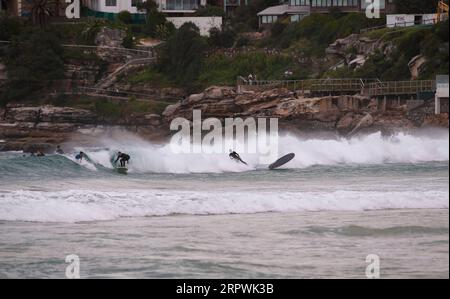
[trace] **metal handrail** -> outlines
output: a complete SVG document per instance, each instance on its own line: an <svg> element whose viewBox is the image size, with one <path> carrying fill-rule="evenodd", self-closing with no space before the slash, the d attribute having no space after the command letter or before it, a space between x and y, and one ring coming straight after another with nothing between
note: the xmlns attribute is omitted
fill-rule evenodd
<svg viewBox="0 0 450 299"><path fill-rule="evenodd" d="M238 77L238 82L236 83L240 86L263 86L272 87L276 86L287 87L293 86L295 90L308 90L318 92L349 92L347 91L361 92L362 94L375 95L404 94L411 94L419 92L431 92L436 90L436 81L434 80L397 81L391 81L383 82L377 78L371 78L367 79L363 78L327 79L293 80L262 80L250 81L246 80L242 77Z"/></svg>

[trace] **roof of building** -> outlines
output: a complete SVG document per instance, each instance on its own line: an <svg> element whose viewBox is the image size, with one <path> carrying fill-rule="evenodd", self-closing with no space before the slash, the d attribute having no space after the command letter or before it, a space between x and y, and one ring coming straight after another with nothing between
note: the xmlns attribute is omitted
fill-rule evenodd
<svg viewBox="0 0 450 299"><path fill-rule="evenodd" d="M265 9L257 14L259 16L268 16L277 15L292 14L309 13L310 11L310 7L308 6L293 6L285 4L284 5L280 5L269 7Z"/></svg>

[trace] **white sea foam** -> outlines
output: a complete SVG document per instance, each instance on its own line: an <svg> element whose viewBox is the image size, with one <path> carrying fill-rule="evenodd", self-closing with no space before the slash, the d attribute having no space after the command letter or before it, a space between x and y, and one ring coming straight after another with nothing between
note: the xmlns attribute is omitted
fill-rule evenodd
<svg viewBox="0 0 450 299"><path fill-rule="evenodd" d="M384 137L379 133L348 139L343 138L331 139L311 139L301 138L291 135L281 136L279 140L279 151L281 155L293 152L296 156L294 160L284 167L289 168L303 168L315 165L357 164L408 163L414 163L436 161L449 161L449 138L448 131L437 134L417 136L403 133L390 137ZM161 145L156 145L127 134L117 138L105 139L101 143L110 150L95 150L83 149L95 163L104 167L111 168L111 158L118 151L124 151L130 154L132 158L129 166L131 170L144 173L148 172L163 173L211 173L247 171L260 167L257 154L251 154L241 153L242 158L248 162L249 166L236 163L228 158L228 149L225 149L224 154L177 154L172 152L169 144Z"/></svg>
<svg viewBox="0 0 450 299"><path fill-rule="evenodd" d="M391 192L375 191L295 192L270 192L253 191L229 192L136 190L124 192L103 192L78 190L52 192L26 191L0 192L0 220L15 221L62 222L71 222L105 220L110 220L122 217L160 216L176 214L190 214L195 215L276 212L326 211L353 211L391 209L449 209L448 192L444 190L416 191L395 191Z"/></svg>

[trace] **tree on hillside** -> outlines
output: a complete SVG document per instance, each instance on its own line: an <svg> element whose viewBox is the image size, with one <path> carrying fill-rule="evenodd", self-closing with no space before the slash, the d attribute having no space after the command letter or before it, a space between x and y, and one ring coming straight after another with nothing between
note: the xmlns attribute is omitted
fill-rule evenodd
<svg viewBox="0 0 450 299"><path fill-rule="evenodd" d="M12 100L16 100L27 96L32 92L46 87L49 82L56 80L63 79L65 75L65 69L62 57L63 53L63 49L58 38L51 34L41 31L37 31L32 33L24 33L13 39L6 52L4 59L8 75L7 87L0 96L2 103Z"/></svg>
<svg viewBox="0 0 450 299"><path fill-rule="evenodd" d="M12 37L18 35L20 32L22 28L22 24L21 19L20 19L16 17L11 17L5 14L0 13L0 40L11 40Z"/></svg>
<svg viewBox="0 0 450 299"><path fill-rule="evenodd" d="M54 16L58 17L60 14L61 7L63 0L32 0L31 15L31 19L34 25L38 25L43 29L45 29L49 21L50 17Z"/></svg>
<svg viewBox="0 0 450 299"><path fill-rule="evenodd" d="M199 29L192 23L184 23L179 29L171 38L169 38L160 51L159 58L158 68L167 75L168 78L181 85L184 87L191 87L192 85L197 79L201 69L204 52L208 49L206 40L200 36Z"/></svg>
<svg viewBox="0 0 450 299"><path fill-rule="evenodd" d="M50 2L47 0L33 0L32 4L31 13L31 19L33 23L33 24L38 25L43 29L45 28L51 15L51 11Z"/></svg>
<svg viewBox="0 0 450 299"><path fill-rule="evenodd" d="M436 11L439 0L395 0L396 9L397 13L408 14L432 13Z"/></svg>
<svg viewBox="0 0 450 299"><path fill-rule="evenodd" d="M144 33L145 33L151 36L155 36L158 26L166 23L167 21L164 15L158 9L158 4L153 0L148 0L144 2L140 2L137 7L139 11L145 11L146 17L146 23L144 27Z"/></svg>
<svg viewBox="0 0 450 299"><path fill-rule="evenodd" d="M238 6L235 11L232 23L236 25L236 29L251 30L256 30L258 27L258 20L257 13L271 6L279 5L279 0L253 0L247 5Z"/></svg>

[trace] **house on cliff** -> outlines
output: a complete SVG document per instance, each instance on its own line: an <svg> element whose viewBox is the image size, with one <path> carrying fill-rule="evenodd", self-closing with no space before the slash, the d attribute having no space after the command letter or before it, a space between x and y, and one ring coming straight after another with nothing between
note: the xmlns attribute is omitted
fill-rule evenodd
<svg viewBox="0 0 450 299"><path fill-rule="evenodd" d="M91 14L92 16L110 19L114 19L117 14L122 11L129 11L133 16L134 20L143 20L144 16L144 12L138 10L138 4L141 3L146 2L146 0L82 0L83 6L87 8L88 14ZM158 7L157 9L169 17L181 17L191 16L202 6L206 6L206 0L154 0Z"/></svg>
<svg viewBox="0 0 450 299"><path fill-rule="evenodd" d="M260 27L267 27L281 19L287 19L291 22L299 21L306 16L315 13L329 13L337 10L344 13L356 12L365 13L368 6L367 2L364 0L286 0L279 5L270 7L262 11L257 14ZM393 12L395 8L394 0L380 0L380 12L384 14Z"/></svg>
<svg viewBox="0 0 450 299"><path fill-rule="evenodd" d="M0 11L9 15L16 16L29 16L31 13L32 4L31 1L13 0L0 0Z"/></svg>
<svg viewBox="0 0 450 299"><path fill-rule="evenodd" d="M195 16L196 11L201 7L206 5L206 0L154 0L158 6L158 10L166 15L167 20L171 22L178 28L187 22L193 22L200 30L200 35L208 35L211 28L222 28L222 17L215 16L201 17ZM143 22L145 19L145 12L138 9L138 4L146 1L144 0L83 0L82 2L85 9L85 13L89 16L100 18L104 18L112 20L116 19L118 12L127 11L131 13L132 17L135 22Z"/></svg>
<svg viewBox="0 0 450 299"><path fill-rule="evenodd" d="M27 17L31 16L32 9L36 5L44 5L43 3L39 3L38 1L34 2L31 0L0 0L0 12L3 12L9 15L21 17ZM45 4L45 8L49 10L50 14L54 17L63 16L67 5L64 0L57 1L49 1Z"/></svg>

